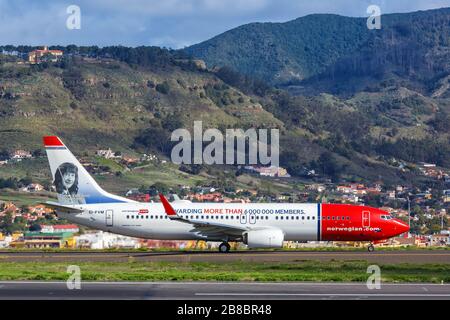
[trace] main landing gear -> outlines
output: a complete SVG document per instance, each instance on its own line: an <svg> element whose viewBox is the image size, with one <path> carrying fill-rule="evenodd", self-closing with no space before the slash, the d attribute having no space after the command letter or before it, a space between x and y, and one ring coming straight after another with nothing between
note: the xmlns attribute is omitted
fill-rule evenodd
<svg viewBox="0 0 450 320"><path fill-rule="evenodd" d="M229 246L228 242L224 242L219 245L219 252L222 253L228 253L230 250L230 244Z"/></svg>
<svg viewBox="0 0 450 320"><path fill-rule="evenodd" d="M368 252L374 252L375 250L375 248L373 244L371 244L373 243L369 244L368 248Z"/></svg>

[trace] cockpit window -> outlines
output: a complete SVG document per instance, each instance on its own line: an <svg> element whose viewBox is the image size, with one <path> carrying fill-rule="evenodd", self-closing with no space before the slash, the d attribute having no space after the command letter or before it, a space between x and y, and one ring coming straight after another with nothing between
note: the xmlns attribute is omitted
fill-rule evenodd
<svg viewBox="0 0 450 320"><path fill-rule="evenodd" d="M386 220L390 220L394 218L390 215L381 215L381 219Z"/></svg>

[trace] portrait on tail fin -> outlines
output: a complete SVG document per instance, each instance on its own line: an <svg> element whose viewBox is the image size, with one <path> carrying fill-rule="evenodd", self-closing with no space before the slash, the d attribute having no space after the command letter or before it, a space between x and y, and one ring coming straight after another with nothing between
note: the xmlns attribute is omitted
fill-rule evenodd
<svg viewBox="0 0 450 320"><path fill-rule="evenodd" d="M62 163L57 169L55 173L54 182L55 187L58 194L68 196L76 196L78 193L78 168L74 164L70 163Z"/></svg>

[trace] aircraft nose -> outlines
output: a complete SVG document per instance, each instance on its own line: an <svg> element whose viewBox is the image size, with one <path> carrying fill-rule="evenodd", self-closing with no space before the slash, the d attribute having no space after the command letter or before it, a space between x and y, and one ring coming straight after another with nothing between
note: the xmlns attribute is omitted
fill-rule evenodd
<svg viewBox="0 0 450 320"><path fill-rule="evenodd" d="M409 232L410 229L408 224L400 220L396 219L395 221L396 225L396 229L397 229L399 234L403 234L404 233Z"/></svg>

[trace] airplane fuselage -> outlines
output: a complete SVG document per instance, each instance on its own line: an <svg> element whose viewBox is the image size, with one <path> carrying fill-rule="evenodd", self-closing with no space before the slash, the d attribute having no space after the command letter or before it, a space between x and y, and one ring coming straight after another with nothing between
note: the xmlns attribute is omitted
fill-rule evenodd
<svg viewBox="0 0 450 320"><path fill-rule="evenodd" d="M219 203L200 203L174 202L173 207L179 216L194 222L205 223L214 223L228 226L255 229L275 228L281 230L286 241L374 241L386 239L405 232L405 224L395 219L388 219L389 214L381 210L371 207L333 204L281 204L261 203L247 204L235 203L231 204ZM70 221L92 228L129 236L149 239L174 240L242 241L242 237L206 237L196 232L193 226L182 222L169 219L165 213L163 205L159 203L115 203L111 204L99 204L77 205L84 212L76 214L59 213L60 216Z"/></svg>

